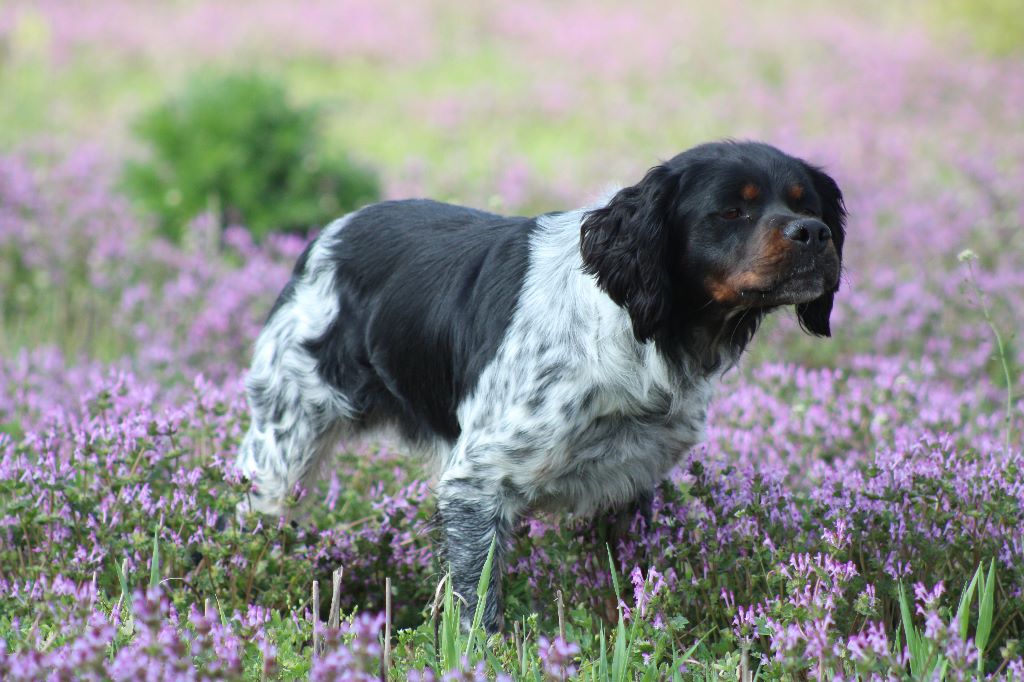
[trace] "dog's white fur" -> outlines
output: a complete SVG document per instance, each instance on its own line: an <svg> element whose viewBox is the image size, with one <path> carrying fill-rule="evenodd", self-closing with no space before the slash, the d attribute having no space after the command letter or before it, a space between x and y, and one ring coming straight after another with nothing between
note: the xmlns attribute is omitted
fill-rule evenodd
<svg viewBox="0 0 1024 682"><path fill-rule="evenodd" d="M426 448L438 475L440 496L453 481L472 479L485 485L462 490L488 505L503 501L509 508L496 510L510 521L529 509L554 509L585 515L629 502L642 492L652 490L685 451L703 439L707 408L718 372L706 375L694 359L686 372L671 369L651 342L637 343L627 313L598 288L593 276L583 273L579 250L580 223L587 209L541 217L531 239L528 272L509 330L495 358L484 371L472 395L457 408L462 434L457 441ZM257 384L291 407L269 420L266 407L252 403L254 420L238 454L237 466L257 487L250 508L263 513L283 514L285 498L300 481L308 485L341 436L357 434L346 421L352 416L349 399L322 379L316 369L316 360L302 345L323 335L338 311L329 248L344 241L343 229L354 213L330 224L312 246L304 273L294 284L294 295L277 310L259 336L247 385L252 395ZM513 498L492 494L508 483L527 494ZM423 443L412 443L411 448L424 451Z"/></svg>

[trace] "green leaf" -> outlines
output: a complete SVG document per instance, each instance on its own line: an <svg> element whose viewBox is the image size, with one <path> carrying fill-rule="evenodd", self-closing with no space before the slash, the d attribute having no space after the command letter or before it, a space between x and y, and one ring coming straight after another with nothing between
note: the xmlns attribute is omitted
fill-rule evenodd
<svg viewBox="0 0 1024 682"><path fill-rule="evenodd" d="M160 561L159 538L159 526L154 530L153 541L153 550L150 568L150 588L155 588L159 586L160 580Z"/></svg>
<svg viewBox="0 0 1024 682"><path fill-rule="evenodd" d="M898 585L899 603L902 622L904 630L907 647L910 657L911 673L918 678L921 673L920 646L918 634L912 622L912 613L907 595L902 582Z"/></svg>
<svg viewBox="0 0 1024 682"><path fill-rule="evenodd" d="M485 609L497 539L496 534L492 539L488 553L481 573L476 592L477 598L472 624L464 655L468 658L474 641L481 626L483 615Z"/></svg>
<svg viewBox="0 0 1024 682"><path fill-rule="evenodd" d="M484 653L489 666L496 676L499 674L504 672L504 668L499 660L494 655L490 648L486 647L484 649Z"/></svg>
<svg viewBox="0 0 1024 682"><path fill-rule="evenodd" d="M607 643L603 623L600 629L600 641L599 678L600 682L609 682L610 678L609 669L609 663L607 657Z"/></svg>
<svg viewBox="0 0 1024 682"><path fill-rule="evenodd" d="M980 670L984 658L983 654L987 646L992 627L994 612L994 599L995 579L994 570L996 561L992 558L987 576L979 586L979 612L978 623L975 638L975 643L979 653L978 664Z"/></svg>
<svg viewBox="0 0 1024 682"><path fill-rule="evenodd" d="M617 575L615 568L614 561L609 545L606 542L606 549L608 554L609 564L613 586L617 599L617 603L621 601L621 593Z"/></svg>
<svg viewBox="0 0 1024 682"><path fill-rule="evenodd" d="M445 584L444 607L442 616L441 639L441 660L443 672L447 672L456 669L459 664L459 633L461 614L461 604L456 603L450 575L450 572Z"/></svg>
<svg viewBox="0 0 1024 682"><path fill-rule="evenodd" d="M126 573L127 567L127 558L124 558L120 564L115 563L115 569L118 579L121 592L120 599L121 602L131 604L131 591L128 585Z"/></svg>
<svg viewBox="0 0 1024 682"><path fill-rule="evenodd" d="M673 664L677 669L678 667L677 663L682 662L692 657L696 650L707 636L706 634L701 637L688 649L680 656L677 659L674 655L674 660Z"/></svg>
<svg viewBox="0 0 1024 682"><path fill-rule="evenodd" d="M626 681L626 676L627 668L629 661L628 657L627 634L624 623L623 615L620 609L616 633L616 640L612 660L612 678L613 682Z"/></svg>
<svg viewBox="0 0 1024 682"><path fill-rule="evenodd" d="M959 625L961 639L967 641L969 622L969 616L968 612L973 599L975 587L982 572L982 566L980 564L969 584L963 589L956 614L956 618Z"/></svg>

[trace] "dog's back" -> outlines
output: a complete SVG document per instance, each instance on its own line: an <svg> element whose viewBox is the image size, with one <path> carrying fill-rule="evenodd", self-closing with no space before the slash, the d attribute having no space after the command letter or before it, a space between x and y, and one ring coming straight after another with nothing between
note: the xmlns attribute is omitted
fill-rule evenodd
<svg viewBox="0 0 1024 682"><path fill-rule="evenodd" d="M516 305L528 259L528 240L535 221L525 218L507 218L468 208L424 200L378 203L359 212L327 248L335 268L335 287L339 301L339 314L321 337L306 344L325 380L349 397L365 426L394 425L411 442L438 437L454 442L460 431L455 412L458 404L474 386L481 372L497 351Z"/></svg>
<svg viewBox="0 0 1024 682"><path fill-rule="evenodd" d="M315 470L318 461L339 435L392 427L408 442L430 452L450 448L461 432L455 411L498 350L515 308L527 266L529 239L536 222L529 218L505 217L474 209L427 200L403 200L374 204L330 224L302 255L258 339L247 386L254 413L252 427L244 442L239 464L256 485L252 508L280 514L285 495L295 484Z"/></svg>

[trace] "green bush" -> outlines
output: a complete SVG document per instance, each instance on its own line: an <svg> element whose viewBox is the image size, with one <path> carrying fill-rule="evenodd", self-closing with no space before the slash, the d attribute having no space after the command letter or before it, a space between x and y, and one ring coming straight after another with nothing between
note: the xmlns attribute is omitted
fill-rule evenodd
<svg viewBox="0 0 1024 682"><path fill-rule="evenodd" d="M304 231L324 223L341 213L379 198L379 186L375 174L342 155L330 154L319 130L316 110L292 106L282 85L268 77L250 74L194 78L180 96L173 97L142 116L136 123L135 132L150 152L148 160L127 163L124 175L125 188L143 208L157 215L161 234L179 242L190 220L205 210L214 210L224 224L235 223L245 225L258 240L270 231Z"/></svg>

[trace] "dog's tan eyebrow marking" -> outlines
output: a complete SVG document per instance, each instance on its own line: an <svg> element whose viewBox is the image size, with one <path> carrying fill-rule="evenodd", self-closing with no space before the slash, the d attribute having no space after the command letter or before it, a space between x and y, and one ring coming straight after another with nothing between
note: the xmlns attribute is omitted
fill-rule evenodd
<svg viewBox="0 0 1024 682"><path fill-rule="evenodd" d="M751 201L757 198L760 194L760 190L758 186L752 182L748 182L742 187L741 194L742 198L747 201Z"/></svg>
<svg viewBox="0 0 1024 682"><path fill-rule="evenodd" d="M802 185L798 184L792 184L788 189L788 196L790 199L795 201L801 199L804 193L804 189Z"/></svg>

